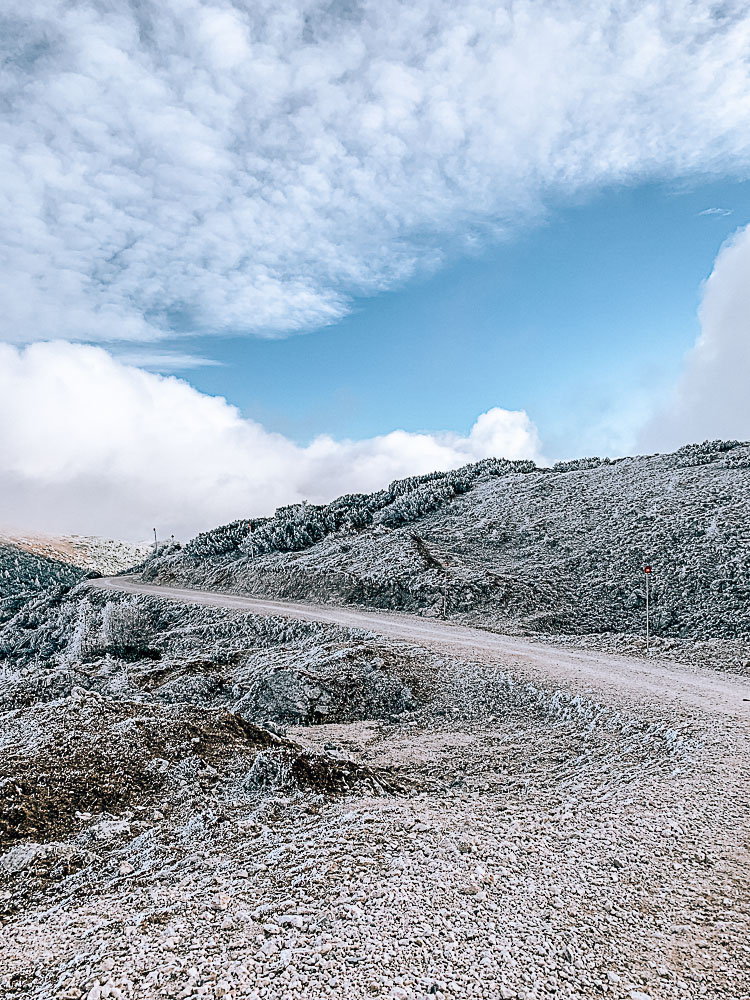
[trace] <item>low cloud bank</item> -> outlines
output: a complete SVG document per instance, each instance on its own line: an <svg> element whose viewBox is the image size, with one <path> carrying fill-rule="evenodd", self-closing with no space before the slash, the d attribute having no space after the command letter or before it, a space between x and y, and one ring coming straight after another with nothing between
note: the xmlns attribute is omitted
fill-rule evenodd
<svg viewBox="0 0 750 1000"><path fill-rule="evenodd" d="M276 506L305 499L320 503L343 493L375 490L394 478L454 467L492 455L540 460L540 445L536 428L525 412L494 408L480 416L466 437L455 433L409 433L401 430L362 441L338 440L322 435L304 447L245 418L223 398L204 395L181 379L160 376L120 362L101 348L58 342L32 344L23 350L0 344L0 523L29 530L91 533L142 540L155 525L161 535L191 536L196 532L242 516L270 514Z"/></svg>
<svg viewBox="0 0 750 1000"><path fill-rule="evenodd" d="M646 424L640 434L639 443L643 450L670 450L687 442L718 438L750 439L750 225L734 234L724 245L717 257L711 274L705 284L700 310L701 334L686 358L684 367L671 396Z"/></svg>

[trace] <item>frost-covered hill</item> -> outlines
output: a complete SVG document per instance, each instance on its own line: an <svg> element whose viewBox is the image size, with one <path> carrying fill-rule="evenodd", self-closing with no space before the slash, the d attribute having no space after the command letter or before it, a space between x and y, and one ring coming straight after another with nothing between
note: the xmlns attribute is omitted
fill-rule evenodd
<svg viewBox="0 0 750 1000"><path fill-rule="evenodd" d="M76 584L87 575L81 569L8 543L0 537L0 624L11 618L26 602L33 598L52 593L61 588L67 588Z"/></svg>
<svg viewBox="0 0 750 1000"><path fill-rule="evenodd" d="M89 536L72 535L55 537L37 533L27 534L0 533L0 544L10 545L28 552L89 571L93 571L106 575L112 575L130 568L145 559L152 547L148 542L134 543L121 540Z"/></svg>
<svg viewBox="0 0 750 1000"><path fill-rule="evenodd" d="M347 496L325 506L300 505L280 509L273 518L238 521L198 536L180 550L165 550L142 567L145 580L281 597L401 609L447 615L495 628L548 632L641 631L645 612L643 563L651 563L654 630L665 636L722 637L750 635L750 443L716 441L686 446L671 454L609 460L584 459L539 470L531 463L490 459L460 470L398 481L376 494Z"/></svg>
<svg viewBox="0 0 750 1000"><path fill-rule="evenodd" d="M380 996L410 1000L539 995L594 996L661 996L672 983L682 997L703 988L706 997L746 997L750 968L740 945L748 936L746 873L737 854L737 832L746 820L748 753L736 712L743 712L746 678L707 676L696 668L639 665L643 690L619 684L620 660L602 662L582 691L576 658L561 689L552 675L530 676L520 659L458 659L451 644L422 648L362 630L82 586L62 588L54 572L85 572L6 545L10 580L29 584L14 615L0 624L0 993L11 1000L119 996L281 997ZM499 461L397 483L374 495L344 498L326 507L289 507L267 521L236 522L146 560L144 574L165 581L440 612L444 593L449 614L500 627L579 629L640 622L642 560L653 562L658 616L665 629L723 633L747 631L749 447L729 443L618 463L587 462L546 471ZM749 644L740 638L711 643L710 666L750 669ZM678 696L703 680L708 693L709 712ZM701 948L673 949L674 927L691 927ZM686 639L660 645L678 660L703 644ZM615 644L619 636L576 637L566 643ZM559 669L561 650L540 661Z"/></svg>
<svg viewBox="0 0 750 1000"><path fill-rule="evenodd" d="M38 534L20 535L0 532L0 624L8 620L29 601L40 599L77 584L91 571L107 576L127 569L144 559L149 546L95 537L72 536L54 537Z"/></svg>

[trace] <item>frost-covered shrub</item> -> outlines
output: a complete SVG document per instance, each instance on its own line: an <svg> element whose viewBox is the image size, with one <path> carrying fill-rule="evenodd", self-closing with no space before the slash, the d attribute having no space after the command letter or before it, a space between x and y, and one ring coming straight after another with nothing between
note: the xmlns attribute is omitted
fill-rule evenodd
<svg viewBox="0 0 750 1000"><path fill-rule="evenodd" d="M24 550L14 545L0 543L0 624L18 612L25 603L46 593L75 586L86 574L82 569Z"/></svg>
<svg viewBox="0 0 750 1000"><path fill-rule="evenodd" d="M243 790L253 792L259 790L286 790L293 784L291 773L291 762L287 755L275 749L258 752L242 783Z"/></svg>
<svg viewBox="0 0 750 1000"><path fill-rule="evenodd" d="M712 454L718 452L723 452L731 450L742 445L743 442L731 439L716 439L714 440L704 440L703 442L686 444L675 451L676 455Z"/></svg>
<svg viewBox="0 0 750 1000"><path fill-rule="evenodd" d="M391 482L387 488L382 494L387 498L385 503L390 503L402 496L420 488L425 485L445 478L446 472L434 472L425 475L409 477Z"/></svg>
<svg viewBox="0 0 750 1000"><path fill-rule="evenodd" d="M356 531L368 526L376 519L389 526L405 524L437 509L457 495L470 489L480 477L539 471L533 461L489 458L450 472L435 472L394 481L385 489L372 494L355 494L343 496L326 505L298 504L279 508L271 518L242 519L201 534L186 544L184 551L188 556L199 559L218 557L234 553L249 555L302 551L337 531Z"/></svg>
<svg viewBox="0 0 750 1000"><path fill-rule="evenodd" d="M75 623L66 652L68 660L81 661L92 658L102 653L99 612L88 598L83 598L77 605L77 615Z"/></svg>
<svg viewBox="0 0 750 1000"><path fill-rule="evenodd" d="M158 658L159 653L149 647L157 624L154 620L151 601L141 597L115 597L105 602L100 592L91 592L85 596L71 595L56 614L47 609L47 624L57 623L57 643L68 662L92 660L107 654L123 659ZM55 636L48 636L46 656L55 652ZM64 635L67 641L61 645L58 639Z"/></svg>
<svg viewBox="0 0 750 1000"><path fill-rule="evenodd" d="M279 508L272 518L242 519L198 535L185 546L185 551L189 556L201 559L225 555L234 552L257 555L272 552L284 552L301 551L335 531L343 529L356 530L372 522L372 502L366 495L354 495L340 498L331 504L323 506L300 504Z"/></svg>
<svg viewBox="0 0 750 1000"><path fill-rule="evenodd" d="M263 522L252 522L242 519L199 534L185 545L185 551L189 554L198 558L204 558L222 555L236 550L247 535L252 525Z"/></svg>
<svg viewBox="0 0 750 1000"><path fill-rule="evenodd" d="M469 491L481 476L499 476L511 473L526 473L538 471L534 463L529 461L511 461L499 459L487 459L444 474L432 474L428 477L418 477L392 485L400 486L405 482L415 484L408 491L398 490L397 496L383 511L377 519L384 525L392 528L411 523L428 514L438 510L456 496Z"/></svg>
<svg viewBox="0 0 750 1000"><path fill-rule="evenodd" d="M737 440L731 439L716 439L716 440L704 442L700 447L706 447L708 450L716 452L726 452L742 445L744 443Z"/></svg>
<svg viewBox="0 0 750 1000"><path fill-rule="evenodd" d="M469 487L461 483L455 483L445 478L434 483L429 483L419 488L402 495L385 509L380 516L380 522L386 526L393 528L410 523L429 513L437 510L460 492L465 492Z"/></svg>
<svg viewBox="0 0 750 1000"><path fill-rule="evenodd" d="M558 472L577 471L597 468L604 464L611 464L611 460L607 458L603 459L596 457L587 457L572 460L556 462L553 466L553 471Z"/></svg>
<svg viewBox="0 0 750 1000"><path fill-rule="evenodd" d="M685 467L705 465L714 461L723 453L740 446L744 443L736 440L726 440L716 439L699 443L689 444L681 447L675 452L678 467Z"/></svg>
<svg viewBox="0 0 750 1000"><path fill-rule="evenodd" d="M414 707L415 697L408 675L413 669L407 656L396 654L386 646L350 640L346 643L316 644L308 646L281 647L270 654L267 648L248 657L238 674L237 699L231 709L252 721L259 722L269 718L286 723L301 724L344 722L390 716Z"/></svg>
<svg viewBox="0 0 750 1000"><path fill-rule="evenodd" d="M127 659L150 654L149 643L153 626L147 603L137 598L121 601L107 601L102 613L100 636L102 645L105 651L122 658Z"/></svg>

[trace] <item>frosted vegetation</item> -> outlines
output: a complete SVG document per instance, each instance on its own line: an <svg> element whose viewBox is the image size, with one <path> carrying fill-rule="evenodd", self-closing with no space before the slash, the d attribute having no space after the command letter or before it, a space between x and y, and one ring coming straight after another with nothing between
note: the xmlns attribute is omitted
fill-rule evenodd
<svg viewBox="0 0 750 1000"><path fill-rule="evenodd" d="M69 535L51 536L38 533L17 534L0 532L0 545L5 545L88 571L93 571L105 575L111 575L129 569L147 557L153 551L153 545L145 542L137 543L94 536Z"/></svg>
<svg viewBox="0 0 750 1000"><path fill-rule="evenodd" d="M147 545L89 536L67 536L55 537L37 534L19 535L0 533L0 624L8 620L30 600L66 591L92 572L108 575L129 569L144 558L150 549Z"/></svg>
<svg viewBox="0 0 750 1000"><path fill-rule="evenodd" d="M240 520L199 535L185 546L185 552L193 557L208 558L238 551L247 554L294 552L306 549L334 533L359 530L378 523L393 528L408 524L441 507L452 498L467 492L482 477L531 472L537 470L533 462L487 459L447 473L437 472L394 481L385 489L375 493L346 495L324 506L302 504L279 508L272 518Z"/></svg>
<svg viewBox="0 0 750 1000"><path fill-rule="evenodd" d="M409 648L393 645L361 631L284 619L252 616L223 609L188 606L145 596L127 596L77 589L65 597L30 602L0 634L0 663L4 663L4 683L0 685L0 710L68 696L79 686L113 698L165 703L190 702L204 706L230 708L253 722L312 723L383 717L407 711L427 696L419 679L424 658Z"/></svg>
<svg viewBox="0 0 750 1000"><path fill-rule="evenodd" d="M162 583L323 602L348 603L436 615L445 610L451 618L504 630L546 633L642 632L645 618L644 563L652 564L652 628L665 637L740 637L750 633L750 536L746 506L750 490L750 444L734 441L712 441L683 447L673 454L617 459L583 458L540 470L531 463L489 459L458 470L401 480L374 494L346 496L324 506L302 504L279 509L272 518L240 520L199 535L181 549L165 549L141 567L145 579Z"/></svg>
<svg viewBox="0 0 750 1000"><path fill-rule="evenodd" d="M65 590L79 582L85 575L84 571L71 565L23 550L13 545L0 542L0 625L9 619L30 599L58 590Z"/></svg>

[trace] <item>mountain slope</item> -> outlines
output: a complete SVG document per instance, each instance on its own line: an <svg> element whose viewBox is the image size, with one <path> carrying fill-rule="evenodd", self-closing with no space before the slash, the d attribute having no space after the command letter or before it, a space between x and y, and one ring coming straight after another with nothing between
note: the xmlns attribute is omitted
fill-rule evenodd
<svg viewBox="0 0 750 1000"><path fill-rule="evenodd" d="M142 561L153 548L149 543L133 543L125 541L94 536L50 536L38 533L25 534L5 533L0 532L0 544L8 545L27 552L88 571L93 571L106 575L112 575L127 569Z"/></svg>
<svg viewBox="0 0 750 1000"><path fill-rule="evenodd" d="M541 471L531 464L488 460L455 472L407 479L369 496L344 497L325 507L302 505L278 510L274 518L239 521L199 536L179 551L166 551L143 566L146 580L260 595L368 605L440 615L444 605L448 616L494 628L549 632L641 631L645 619L644 563L651 564L653 628L664 636L727 637L750 634L750 443L716 441L687 446L672 454L610 460L584 459Z"/></svg>
<svg viewBox="0 0 750 1000"><path fill-rule="evenodd" d="M149 550L147 544L137 545L122 541L83 536L66 536L56 537L39 534L17 534L0 532L0 624L9 620L29 602L41 600L78 583L90 573L113 574L129 568L144 558Z"/></svg>
<svg viewBox="0 0 750 1000"><path fill-rule="evenodd" d="M12 617L26 602L36 597L46 595L60 588L65 588L73 586L85 577L86 573L81 569L5 542L0 538L0 624Z"/></svg>
<svg viewBox="0 0 750 1000"><path fill-rule="evenodd" d="M677 663L582 654L484 634L487 644L456 647L453 626L435 643L435 623L389 615L395 628L407 623L420 645L351 627L169 600L167 592L129 594L102 587L143 583L121 577L62 592L43 589L0 628L0 911L3 933L0 991L11 1000L117 996L380 996L404 1000L480 997L569 996L747 996L750 974L747 866L737 845L748 839L747 678L680 665L688 640L661 645L680 648ZM587 462L544 471L491 462L452 473L397 483L373 496L345 498L325 508L289 507L272 519L228 525L148 561L143 574L204 586L275 591L436 611L446 587L448 614L500 627L590 627L642 613L626 596L642 582L642 558L654 562L657 611L669 607L683 629L707 619L713 629L746 629L748 447L729 444L616 463ZM616 640L591 636L569 644Z"/></svg>

